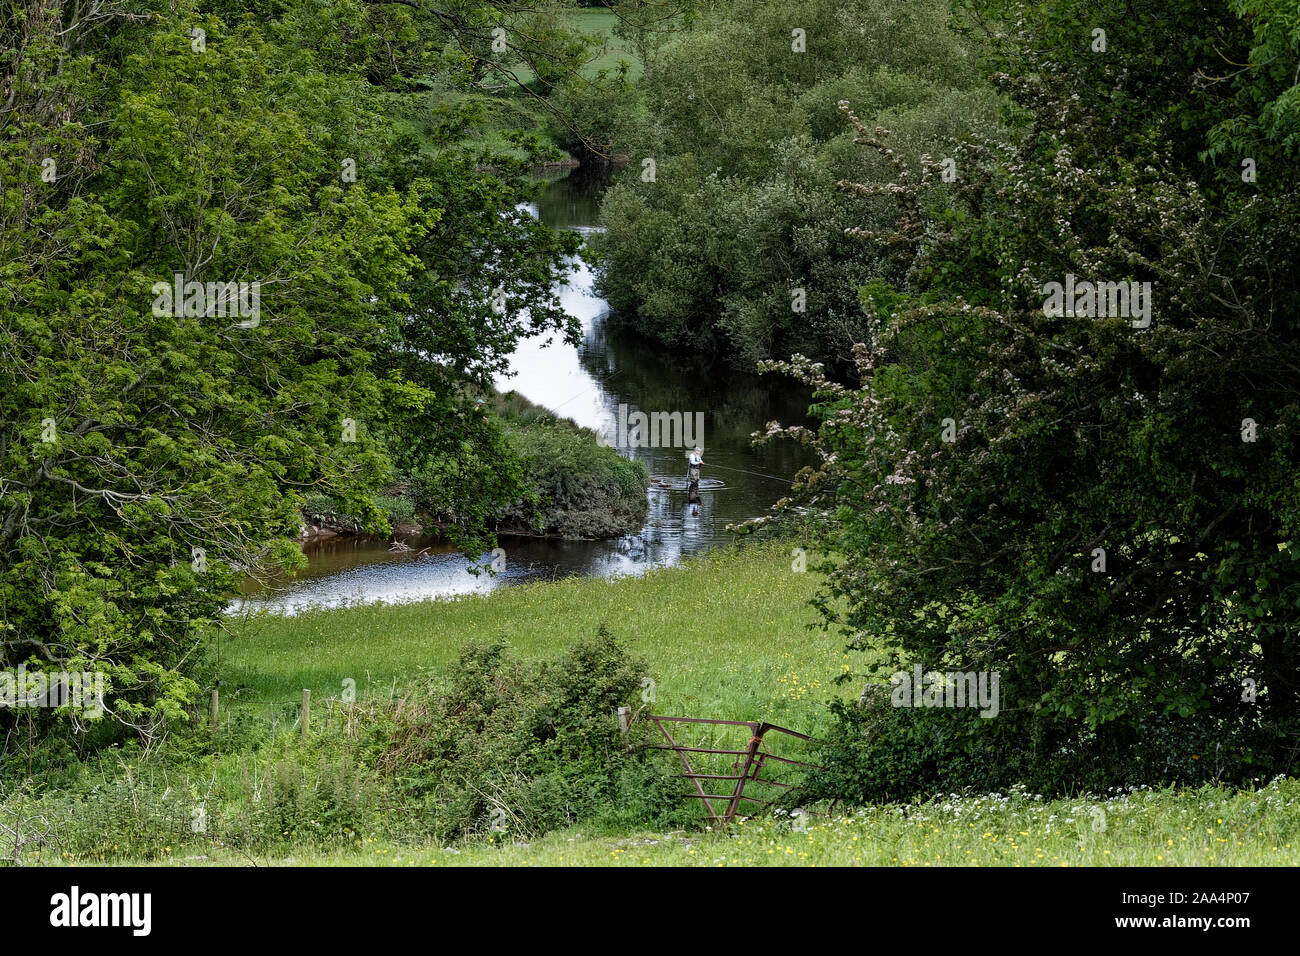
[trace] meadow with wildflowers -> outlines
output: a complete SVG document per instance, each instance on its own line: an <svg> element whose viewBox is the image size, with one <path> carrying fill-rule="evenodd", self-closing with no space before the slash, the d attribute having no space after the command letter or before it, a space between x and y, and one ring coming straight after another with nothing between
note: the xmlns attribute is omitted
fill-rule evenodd
<svg viewBox="0 0 1300 956"><path fill-rule="evenodd" d="M1253 792L1211 787L1183 791L1140 789L1103 796L1050 801L1016 788L1003 794L951 795L916 804L859 807L806 818L806 826L784 813L739 820L730 832L690 831L596 834L580 829L552 833L532 843L495 838L457 847L415 846L379 839L360 840L354 848L336 853L296 852L256 860L261 865L489 866L1009 866L1068 867L1091 866L1295 866L1300 864L1300 782L1280 777ZM164 863L188 865L235 863L239 857L218 848L187 860L175 854Z"/></svg>
<svg viewBox="0 0 1300 956"><path fill-rule="evenodd" d="M560 652L578 634L593 634L603 625L617 639L648 660L656 683L655 712L669 715L769 721L810 733L825 719L833 675L861 666L864 654L846 652L840 636L813 627L818 617L808 602L817 586L817 575L792 570L789 546L773 543L737 550L725 550L676 566L620 579L576 578L504 588L492 594L393 606L372 605L304 612L288 618L264 613L239 620L222 643L224 693L231 701L255 709L296 698L307 687L318 701L337 695L344 679L355 680L358 695L388 691L453 660L467 641L502 639L523 658Z"/></svg>
<svg viewBox="0 0 1300 956"><path fill-rule="evenodd" d="M814 734L826 727L829 700L857 693L830 680L835 672L862 666L858 651L851 659L835 636L808 627L816 618L806 601L816 588L815 574L792 572L787 546L773 543L724 551L635 578L566 580L502 590L495 595L398 606L368 606L288 617L260 616L238 621L223 642L226 712L206 764L132 760L126 780L105 771L82 784L77 811L103 839L50 844L33 862L89 863L112 862L194 866L255 861L260 865L558 865L1213 866L1300 864L1300 783L1288 777L1256 781L1253 790L1208 786L1196 789L1134 788L1054 800L1016 786L999 793L949 794L924 801L848 807L823 804L740 819L726 834L702 827L657 831L585 824L529 839L503 832L449 845L419 837L376 793L338 710L330 702L343 678L356 675L359 704L395 694L452 664L465 642L503 638L522 657L542 657L565 648L575 633L605 627L649 663L655 678L653 713L770 721ZM312 688L321 714L310 746L301 744L289 720L269 745L259 725L304 686ZM262 811L229 799L231 794L293 792L278 811L279 841L259 849L237 846L230 835L259 822ZM120 791L148 811L130 815L129 826L97 816L97 796ZM0 824L38 811L55 820L69 808L28 796L25 810L12 801L0 807ZM192 803L208 807L210 832L190 833ZM335 840L314 838L339 813L351 814ZM350 803L327 797L342 790L355 794Z"/></svg>

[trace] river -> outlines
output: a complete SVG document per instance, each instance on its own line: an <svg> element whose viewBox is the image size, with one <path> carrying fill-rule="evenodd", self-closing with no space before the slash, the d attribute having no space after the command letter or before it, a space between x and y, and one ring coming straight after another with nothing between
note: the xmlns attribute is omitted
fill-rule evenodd
<svg viewBox="0 0 1300 956"><path fill-rule="evenodd" d="M390 553L388 542L369 538L333 538L306 545L307 568L277 587L249 587L234 609L292 613L309 606L338 607L354 603L411 601L487 591L517 583L579 575L609 577L672 564L735 539L725 526L761 515L789 489L789 480L807 460L804 450L785 440L754 449L749 436L772 420L804 422L809 397L795 382L776 376L755 376L707 367L700 361L667 354L662 347L608 322L608 305L594 293L594 276L585 262L575 259L567 282L556 289L565 310L582 322L582 341L577 347L543 336L523 341L497 385L503 392L513 388L532 401L588 427L613 435L619 409L704 414L704 466L698 515L688 506L685 491L651 487L647 520L638 533L614 540L587 541L502 537L503 568L495 575L469 573L467 558L430 538L411 542L423 553ZM598 229L600 185L573 174L547 184L534 209L548 225L589 234ZM653 476L682 478L686 466L683 448L622 448L621 452L644 460Z"/></svg>

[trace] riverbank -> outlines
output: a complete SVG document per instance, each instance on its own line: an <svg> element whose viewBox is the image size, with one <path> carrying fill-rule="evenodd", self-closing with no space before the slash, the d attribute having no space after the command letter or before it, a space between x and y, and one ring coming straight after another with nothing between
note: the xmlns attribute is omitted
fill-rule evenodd
<svg viewBox="0 0 1300 956"><path fill-rule="evenodd" d="M502 422L507 439L526 464L530 498L511 507L497 518L496 530L502 534L597 540L632 534L643 526L648 512L646 492L651 479L645 463L598 443L597 434L512 391L493 395L494 412Z"/></svg>
<svg viewBox="0 0 1300 956"><path fill-rule="evenodd" d="M290 614L305 606L335 606L367 601L401 602L487 591L526 582L581 575L601 578L636 574L732 543L736 536L727 528L766 513L810 459L799 443L782 441L755 448L750 435L769 421L808 425L809 392L790 378L743 374L671 358L641 336L609 328L607 304L596 294L590 264L574 256L571 274L553 288L563 310L580 321L582 338L577 344L541 334L521 341L480 409L498 436L497 471L520 478L510 484L531 493L532 503L518 494L490 496L481 485L460 481L460 471L451 463L419 482L409 480L382 490L387 499L377 502L394 525L408 531L393 548L387 537L357 536L355 518L330 518L336 503L322 500L312 530L336 531L303 543L309 563L293 577L277 579L272 588L246 588L245 601ZM684 449L639 446L626 449L599 447L595 435L614 433L619 408L704 418L707 476L699 509L689 508L685 488L672 485L684 472ZM551 180L536 199L535 212L548 227L590 233L598 229L601 178L585 175ZM478 559L467 559L445 539L447 530L457 527L457 515L484 518L506 553L505 574L471 576L466 568L490 560L487 543Z"/></svg>
<svg viewBox="0 0 1300 956"><path fill-rule="evenodd" d="M502 536L557 538L571 540L600 540L631 534L643 526L648 509L646 493L651 478L644 464L598 443L596 434L511 391L504 394L494 391L485 402L485 413L493 416L523 468L525 497L499 506L488 525ZM424 533L443 533L460 519L458 497L434 482L406 480L383 489L373 500L388 520L397 549L405 549L401 539L412 539ZM366 534L360 519L327 495L309 495L301 508L302 528L298 541L303 545L336 537L360 537Z"/></svg>
<svg viewBox="0 0 1300 956"><path fill-rule="evenodd" d="M221 647L223 697L233 704L261 711L269 705L295 701L307 687L317 700L338 696L343 680L354 679L358 698L400 687L452 662L467 641L502 638L522 657L541 657L558 652L580 636L594 635L602 625L648 661L657 681L657 709L666 714L774 721L803 731L821 724L832 678L848 660L840 638L810 628L818 618L808 603L817 585L814 574L793 571L788 547L771 544L757 547L725 549L637 576L611 579L578 578L521 585L493 592L490 597L468 596L442 601L303 611L291 617L254 613L234 622Z"/></svg>
<svg viewBox="0 0 1300 956"><path fill-rule="evenodd" d="M49 821L51 832L19 853L24 862L122 862L204 857L226 852L275 857L354 852L369 845L419 845L435 827L427 791L409 789L415 766L395 778L379 768L405 700L453 677L464 647L504 641L515 659L553 662L580 642L617 643L632 657L645 659L648 681L631 693L665 714L768 721L810 732L820 726L836 688L830 681L848 660L839 637L809 628L817 618L809 603L818 583L812 574L793 569L788 546L770 543L723 551L634 577L606 580L583 578L517 586L491 595L396 606L370 605L285 617L261 612L233 618L212 641L202 697L193 701L188 726L179 723L146 755L135 742L88 762L51 750L2 775L9 781L0 803L0 856L10 856L5 827L24 832L37 820ZM623 808L608 806L605 833L636 828L636 822L618 822ZM311 690L311 734L300 733L303 689ZM219 687L219 718L209 725L208 689ZM676 813L692 818L697 809L675 796ZM628 781L628 793L640 794L641 783Z"/></svg>

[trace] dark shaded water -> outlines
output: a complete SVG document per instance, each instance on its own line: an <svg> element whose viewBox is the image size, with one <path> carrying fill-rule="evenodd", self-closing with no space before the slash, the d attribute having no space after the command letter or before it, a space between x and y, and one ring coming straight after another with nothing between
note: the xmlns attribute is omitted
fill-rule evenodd
<svg viewBox="0 0 1300 956"><path fill-rule="evenodd" d="M623 453L644 460L652 475L672 480L673 488L652 487L648 492L649 515L641 532L616 540L592 542L503 537L504 564L498 575L472 575L465 557L430 538L409 541L419 553L390 554L388 542L363 539L333 539L306 546L309 567L283 589L252 591L243 603L289 613L308 605L340 606L352 602L402 601L486 591L513 583L578 575L601 576L638 573L650 567L673 563L734 539L725 526L760 515L788 490L789 480L807 460L801 448L784 441L755 450L749 436L773 419L788 423L804 421L808 394L794 382L777 376L760 377L708 369L687 359L668 355L660 346L607 323L608 307L593 291L593 272L579 259L567 284L556 289L564 308L582 322L583 342L576 348L543 337L522 343L512 363L512 374L497 381L501 390L515 389L533 402L607 434L615 445L620 404L634 411L703 413L703 477L698 515L692 513L684 488L685 448L620 448ZM599 186L571 176L550 183L537 203L538 214L551 226L594 232L599 215Z"/></svg>

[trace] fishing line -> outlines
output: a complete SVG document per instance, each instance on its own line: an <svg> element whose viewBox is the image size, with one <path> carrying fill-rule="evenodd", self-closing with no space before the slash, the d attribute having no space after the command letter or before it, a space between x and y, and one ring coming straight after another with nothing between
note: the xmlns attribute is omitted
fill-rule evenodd
<svg viewBox="0 0 1300 956"><path fill-rule="evenodd" d="M620 369L612 373L606 378L602 380L596 380L589 386L575 395L553 407L547 410L558 414L558 409L563 407L569 403L597 389L606 387L607 383L623 371Z"/></svg>
<svg viewBox="0 0 1300 956"><path fill-rule="evenodd" d="M705 467L714 468L720 468L724 470L734 471L778 481L788 485L793 484L793 480L756 472L714 464L706 464Z"/></svg>

